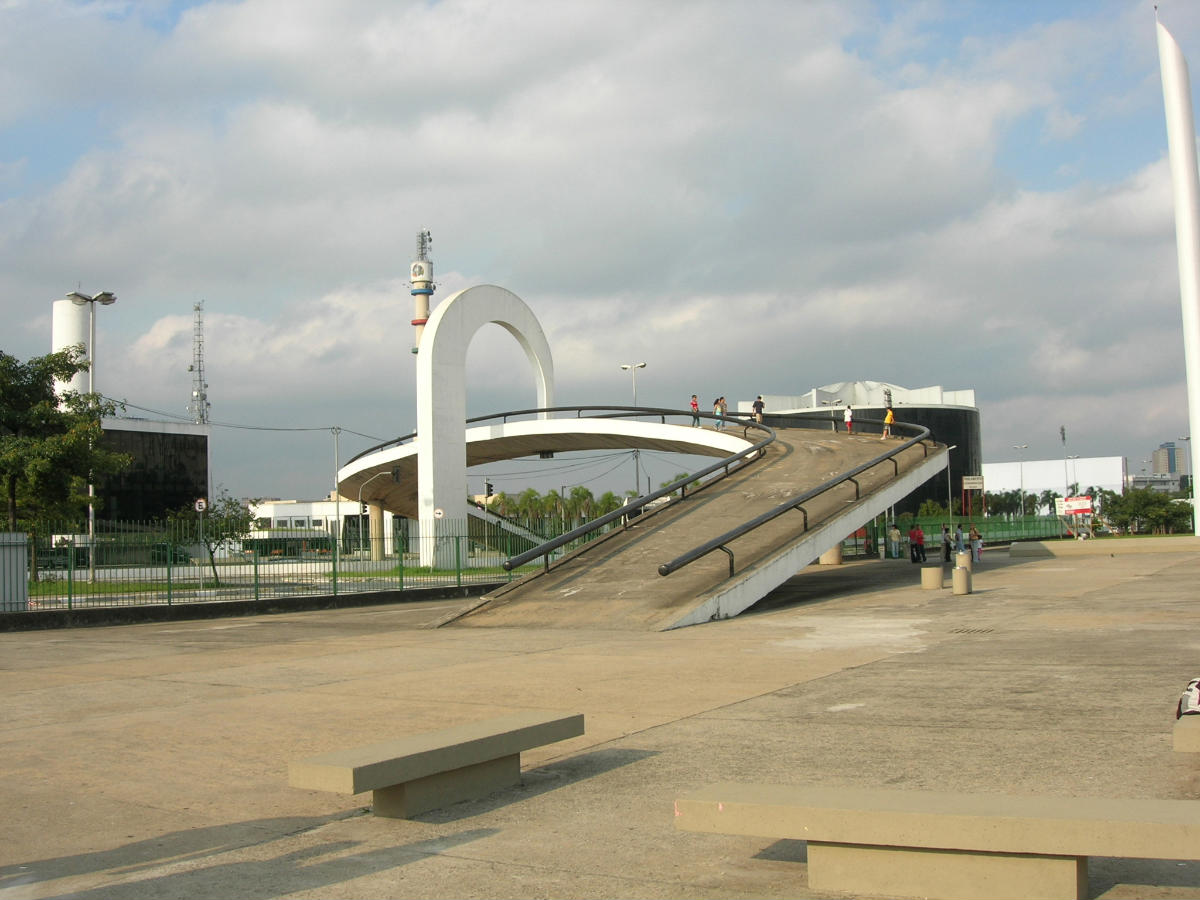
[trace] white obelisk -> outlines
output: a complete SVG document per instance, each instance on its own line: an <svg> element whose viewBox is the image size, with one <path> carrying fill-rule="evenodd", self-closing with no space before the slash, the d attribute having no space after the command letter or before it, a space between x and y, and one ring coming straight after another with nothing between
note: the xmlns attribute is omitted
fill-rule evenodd
<svg viewBox="0 0 1200 900"><path fill-rule="evenodd" d="M1156 19L1157 35L1167 128L1168 150L1173 189L1188 403L1191 464L1190 470L1193 480L1200 472L1200 317L1200 179L1198 175L1195 131L1188 68L1178 44L1168 30ZM1194 533L1200 537L1200 518L1193 503ZM1194 481L1192 495L1196 496Z"/></svg>

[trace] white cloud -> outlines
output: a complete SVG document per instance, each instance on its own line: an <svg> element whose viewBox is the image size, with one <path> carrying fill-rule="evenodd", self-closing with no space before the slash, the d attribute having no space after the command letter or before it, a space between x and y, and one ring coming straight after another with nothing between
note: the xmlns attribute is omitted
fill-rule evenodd
<svg viewBox="0 0 1200 900"><path fill-rule="evenodd" d="M979 389L988 446L1004 449L1003 429L1062 406L1095 411L1117 393L1128 401L1120 435L1087 417L1074 432L1098 453L1128 453L1170 426L1171 406L1139 405L1137 396L1177 396L1181 363L1169 181L1160 141L1113 148L1108 127L1136 135L1162 128L1152 30L1140 4L1115 2L1093 14L1039 25L1011 12L1008 30L972 32L971 4L695 3L296 2L250 0L191 7L166 31L132 5L19 4L0 10L0 128L19 154L0 154L0 313L24 326L9 332L4 350L28 356L49 346L44 303L73 287L115 289L121 301L100 318L107 382L132 401L181 411L190 392L191 304L205 300L210 390L216 419L352 425L351 416L390 435L411 425L411 302L404 280L415 230L432 228L440 298L476 282L504 284L532 305L552 341L563 400L626 402L629 381L617 364L646 358L638 392L646 402L682 405L692 392L734 399L856 378ZM473 413L530 402L521 354L507 335L480 334L468 365ZM289 465L260 467L238 460L242 492L284 494L325 465L298 454ZM1164 9L1185 19L1175 33L1200 49L1200 15ZM1113 176L1095 177L1094 156L1128 152ZM77 151L47 143L57 127L79 141ZM106 47L110 65L94 66L94 46ZM1014 128L1036 136L1014 150Z"/></svg>

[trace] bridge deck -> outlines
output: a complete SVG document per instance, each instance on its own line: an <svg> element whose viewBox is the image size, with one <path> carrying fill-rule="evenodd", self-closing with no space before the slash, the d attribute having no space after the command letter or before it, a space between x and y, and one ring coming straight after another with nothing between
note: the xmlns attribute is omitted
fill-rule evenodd
<svg viewBox="0 0 1200 900"><path fill-rule="evenodd" d="M728 557L719 550L665 578L657 573L658 565L883 452L879 436L842 434L808 429L778 429L778 437L761 460L678 501L635 520L628 529L582 549L546 572L529 576L492 593L479 608L453 623L462 626L606 627L621 630L666 628L698 604L699 599L728 580ZM744 572L793 544L804 534L804 515L794 510L732 543L736 573ZM807 504L810 533L825 520L855 506L854 486L846 483ZM895 480L891 463L864 472L859 480L864 498ZM900 475L926 462L925 452L918 445L904 452L899 459Z"/></svg>

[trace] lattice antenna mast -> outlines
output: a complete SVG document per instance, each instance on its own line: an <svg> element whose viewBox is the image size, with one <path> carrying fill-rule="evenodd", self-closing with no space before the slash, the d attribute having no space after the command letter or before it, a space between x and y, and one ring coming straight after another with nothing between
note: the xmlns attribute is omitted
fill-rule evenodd
<svg viewBox="0 0 1200 900"><path fill-rule="evenodd" d="M198 424L207 424L209 420L209 409L211 405L207 399L207 385L204 368L203 300L193 305L194 316L193 327L193 363L187 368L193 375L191 399L187 408L194 422Z"/></svg>

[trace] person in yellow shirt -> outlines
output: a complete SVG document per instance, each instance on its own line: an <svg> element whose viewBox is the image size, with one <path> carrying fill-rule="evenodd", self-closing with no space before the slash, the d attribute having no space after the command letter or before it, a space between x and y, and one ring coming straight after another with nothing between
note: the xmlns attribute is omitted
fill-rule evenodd
<svg viewBox="0 0 1200 900"><path fill-rule="evenodd" d="M881 440L885 439L891 436L891 427L895 420L893 410L889 407L886 412L884 420L883 430L881 436Z"/></svg>

